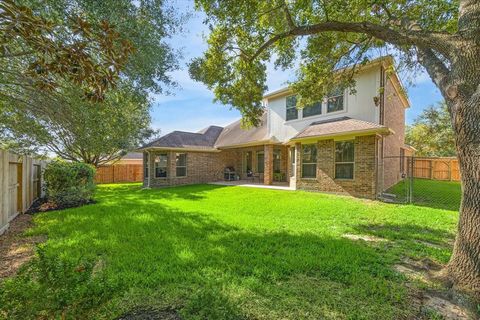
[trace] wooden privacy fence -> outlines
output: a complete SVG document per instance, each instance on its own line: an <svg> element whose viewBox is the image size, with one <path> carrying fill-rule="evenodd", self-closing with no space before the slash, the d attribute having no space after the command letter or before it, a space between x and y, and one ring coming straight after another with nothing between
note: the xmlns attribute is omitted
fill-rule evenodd
<svg viewBox="0 0 480 320"><path fill-rule="evenodd" d="M22 156L10 153L0 149L0 235L9 227L9 222L15 218L18 214L26 211L36 199L43 196L43 178L42 173L47 161L34 159L26 156Z"/></svg>
<svg viewBox="0 0 480 320"><path fill-rule="evenodd" d="M99 184L109 183L126 182L139 182L143 181L143 164L116 164L114 165L102 166L98 168L96 174L95 178L95 182Z"/></svg>
<svg viewBox="0 0 480 320"><path fill-rule="evenodd" d="M449 158L415 158L413 172L413 176L416 178L423 178L435 180L439 180L460 181L460 173L458 161L456 158Z"/></svg>

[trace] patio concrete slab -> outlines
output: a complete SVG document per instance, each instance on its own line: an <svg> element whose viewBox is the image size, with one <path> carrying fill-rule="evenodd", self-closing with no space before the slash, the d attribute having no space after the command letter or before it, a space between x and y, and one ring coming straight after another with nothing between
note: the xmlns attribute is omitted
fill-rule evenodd
<svg viewBox="0 0 480 320"><path fill-rule="evenodd" d="M221 181L208 183L213 185L232 186L240 186L244 187L261 188L267 189L286 190L292 191L296 189L290 187L288 183L284 182L285 183L278 183L278 182L271 185L266 185L259 182L255 182L242 180L237 180L239 181Z"/></svg>

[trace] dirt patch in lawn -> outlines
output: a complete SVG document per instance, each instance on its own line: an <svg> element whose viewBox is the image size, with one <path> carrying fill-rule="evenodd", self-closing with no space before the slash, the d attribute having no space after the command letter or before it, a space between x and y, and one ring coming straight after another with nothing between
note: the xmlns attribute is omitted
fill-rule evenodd
<svg viewBox="0 0 480 320"><path fill-rule="evenodd" d="M367 235L351 234L346 234L342 235L342 237L347 239L354 240L360 240L368 242L385 242L389 240L382 238L371 235Z"/></svg>
<svg viewBox="0 0 480 320"><path fill-rule="evenodd" d="M27 214L20 214L17 218L10 222L10 226L4 234L0 236L0 280L7 277L15 275L20 267L34 257L35 253L34 251L35 245L45 241L46 237L44 236L39 236L27 237L23 235L26 229L33 227L32 216Z"/></svg>
<svg viewBox="0 0 480 320"><path fill-rule="evenodd" d="M161 310L153 308L138 308L132 310L117 318L117 320L183 320L176 311L172 309Z"/></svg>

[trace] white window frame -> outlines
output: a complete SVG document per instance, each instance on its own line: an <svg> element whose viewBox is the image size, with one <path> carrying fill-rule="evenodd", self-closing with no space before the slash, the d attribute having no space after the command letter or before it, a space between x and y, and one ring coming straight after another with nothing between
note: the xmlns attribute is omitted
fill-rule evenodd
<svg viewBox="0 0 480 320"><path fill-rule="evenodd" d="M181 178L187 177L187 153L176 153L175 156L175 176ZM185 157L185 165L181 166L180 167L177 163L177 159L180 155L184 155ZM181 176L180 176L177 174L178 168L185 168L185 175Z"/></svg>
<svg viewBox="0 0 480 320"><path fill-rule="evenodd" d="M346 109L346 104L345 100L346 100L345 94L345 90L341 90L339 94L333 95L334 94L328 95L328 96L325 100L325 114L331 115L332 114L344 112ZM328 103L329 99L333 98L337 98L338 97L342 97L342 109L338 110L330 111L328 109ZM334 90L334 91L335 92L337 89Z"/></svg>
<svg viewBox="0 0 480 320"><path fill-rule="evenodd" d="M304 179L316 179L317 177L317 172L318 152L318 148L316 143L311 143L313 144L303 144L301 147L301 172L301 178ZM304 147L307 146L314 146L315 148L315 162L305 162L304 159ZM315 167L315 176L311 177L305 177L304 174L304 165L314 165Z"/></svg>
<svg viewBox="0 0 480 320"><path fill-rule="evenodd" d="M355 179L355 141L354 139L351 139L347 140L338 140L334 141L334 167L335 171L334 174L335 180L346 180L350 181ZM338 162L336 161L336 157L337 143L342 143L344 142L351 142L353 145L353 161L344 161ZM352 173L352 178L338 178L337 175L337 164L352 164L353 168Z"/></svg>
<svg viewBox="0 0 480 320"><path fill-rule="evenodd" d="M168 153L157 153L159 154L155 154L154 163L154 177L157 179L166 179L168 176ZM166 158L167 162L165 166L160 166L160 161L157 162L157 159L161 159L160 158L163 154ZM157 169L160 168L165 168L165 177L157 176Z"/></svg>
<svg viewBox="0 0 480 320"><path fill-rule="evenodd" d="M293 121L298 120L302 117L300 117L300 113L296 106L296 95L290 95L285 98L285 107L286 105L285 114L285 120L288 121ZM291 109L295 109L296 111L296 117L291 119L288 119L288 110ZM289 108L288 104L287 102L289 98L291 98L294 97L295 99L295 104L294 106Z"/></svg>

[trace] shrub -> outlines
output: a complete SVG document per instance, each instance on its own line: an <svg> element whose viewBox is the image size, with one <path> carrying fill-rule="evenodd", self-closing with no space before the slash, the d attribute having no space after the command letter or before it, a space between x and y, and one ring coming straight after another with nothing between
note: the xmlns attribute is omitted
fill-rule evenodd
<svg viewBox="0 0 480 320"><path fill-rule="evenodd" d="M45 169L44 176L46 191L46 195L49 201L53 202L60 207L68 207L75 206L90 202L92 200L95 188L94 178L95 174L95 169L93 166L83 163L59 161L50 162Z"/></svg>
<svg viewBox="0 0 480 320"><path fill-rule="evenodd" d="M91 318L90 312L102 306L112 298L114 292L120 289L114 281L108 279L106 273L97 268L98 262L91 258L83 257L79 258L56 256L47 253L42 247L37 247L37 258L24 266L16 277L9 278L0 283L0 319L82 319Z"/></svg>

